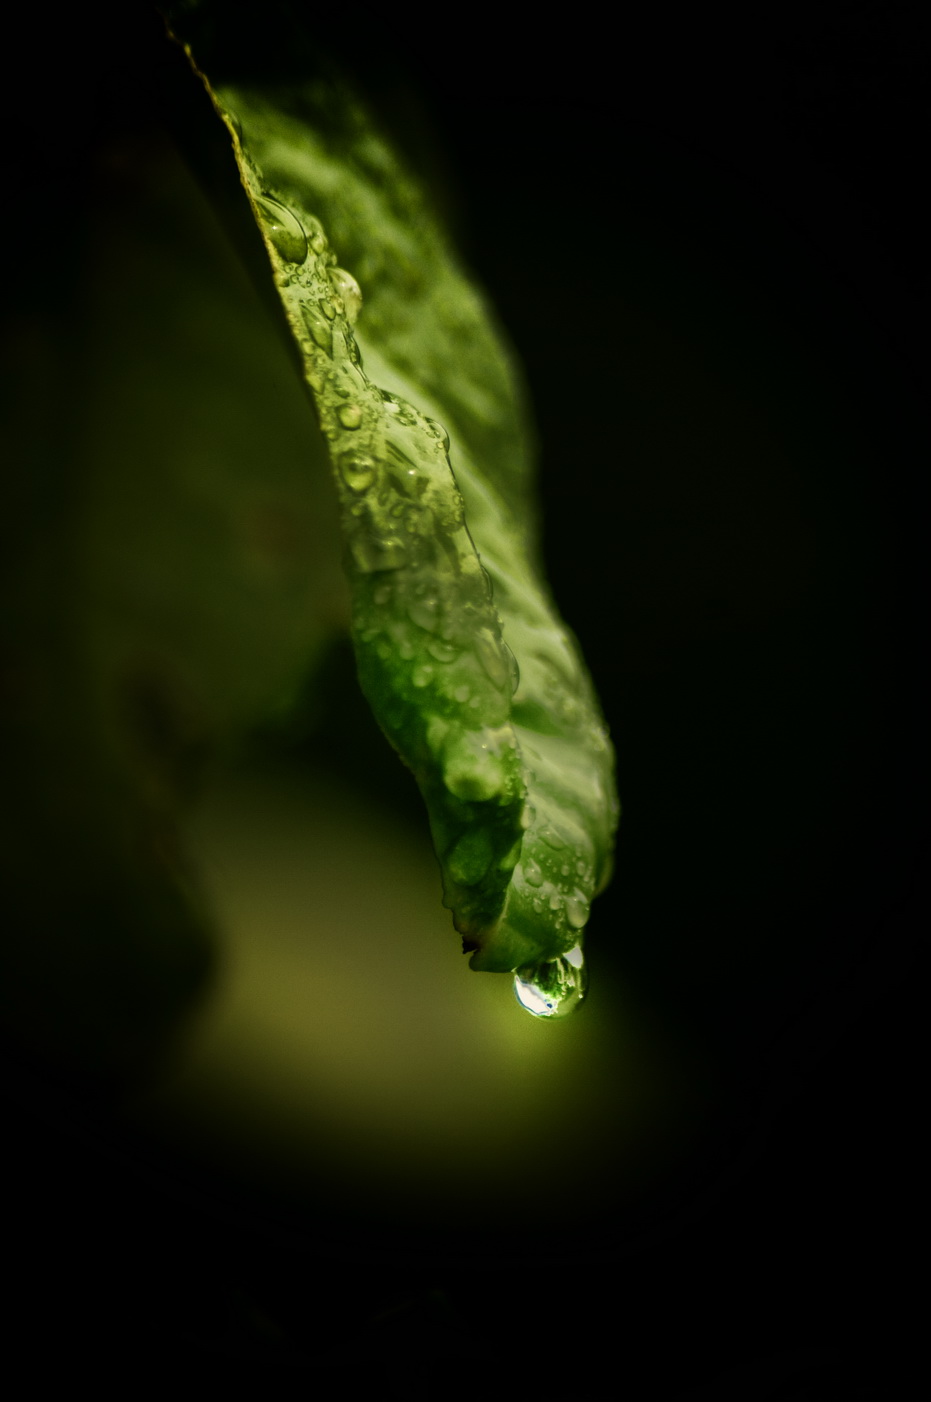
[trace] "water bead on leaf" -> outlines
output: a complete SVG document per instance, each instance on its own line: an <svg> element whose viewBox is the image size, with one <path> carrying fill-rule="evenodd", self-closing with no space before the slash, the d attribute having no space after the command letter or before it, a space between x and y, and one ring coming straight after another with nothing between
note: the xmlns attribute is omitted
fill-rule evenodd
<svg viewBox="0 0 931 1402"><path fill-rule="evenodd" d="M524 878L528 884L534 887L540 887L543 882L543 873L537 862L528 857L523 861L522 866Z"/></svg>
<svg viewBox="0 0 931 1402"><path fill-rule="evenodd" d="M276 251L285 262L301 265L307 258L307 240L303 227L291 210L269 195L261 195L255 200L263 227Z"/></svg>
<svg viewBox="0 0 931 1402"><path fill-rule="evenodd" d="M328 275L331 286L336 294L341 299L347 320L351 327L355 324L362 306L362 292L356 279L347 270L335 266L328 269Z"/></svg>
<svg viewBox="0 0 931 1402"><path fill-rule="evenodd" d="M377 465L373 457L365 452L350 448L343 452L338 459L338 469L343 480L352 492L362 494L372 486L377 474Z"/></svg>
<svg viewBox="0 0 931 1402"><path fill-rule="evenodd" d="M332 328L313 304L305 301L301 306L301 315L307 330L315 345L328 356L332 356L333 344L333 337Z"/></svg>

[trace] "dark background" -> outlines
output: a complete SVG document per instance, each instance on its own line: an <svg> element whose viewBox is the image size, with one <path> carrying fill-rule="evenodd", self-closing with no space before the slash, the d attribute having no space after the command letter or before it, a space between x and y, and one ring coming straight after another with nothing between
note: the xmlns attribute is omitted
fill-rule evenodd
<svg viewBox="0 0 931 1402"><path fill-rule="evenodd" d="M479 6L395 17L364 5L320 22L322 38L372 95L414 160L447 178L449 217L524 361L539 428L546 558L556 598L581 642L616 741L623 812L614 885L601 901L591 969L622 976L714 1065L722 1089L687 1161L583 1231L583 1242L540 1261L504 1239L461 1240L408 1227L364 1238L346 1221L335 1236L139 1145L107 1112L11 1063L12 1221L28 1229L14 1336L35 1362L132 1388L156 1371L217 1382L248 1376L265 1390L439 1398L529 1384L581 1398L821 1398L901 1395L917 1354L921 1317L909 1281L919 1247L917 932L925 749L918 728L923 561L917 479L926 461L919 328L927 323L920 139L929 69L918 24L895 6L774 7L750 17L627 19L585 7L546 18ZM24 17L3 62L34 82L38 101L19 148L27 174L37 152L56 153L61 184L79 186L82 150L120 122L130 51L154 104L163 90L159 32L140 12L114 45L76 15L52 35ZM36 219L34 203L10 201L8 220ZM257 70L268 55L246 39Z"/></svg>

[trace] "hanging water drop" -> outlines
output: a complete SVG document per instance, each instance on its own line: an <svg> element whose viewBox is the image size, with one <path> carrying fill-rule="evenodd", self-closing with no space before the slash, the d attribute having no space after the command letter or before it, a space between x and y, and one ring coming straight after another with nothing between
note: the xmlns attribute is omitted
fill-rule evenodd
<svg viewBox="0 0 931 1402"><path fill-rule="evenodd" d="M361 290L355 278L349 272L344 269L334 266L329 269L328 274L329 280L335 294L342 300L344 311L350 326L355 324L362 306L362 295Z"/></svg>
<svg viewBox="0 0 931 1402"><path fill-rule="evenodd" d="M584 998L587 986L587 977L581 948L577 945L566 954L556 959L515 970L514 989L518 1002L535 1017L560 1018L575 1010Z"/></svg>
<svg viewBox="0 0 931 1402"><path fill-rule="evenodd" d="M337 417L342 427L348 430L355 430L359 428L363 419L363 412L360 405L352 403L340 405L337 410Z"/></svg>
<svg viewBox="0 0 931 1402"><path fill-rule="evenodd" d="M294 214L285 206L271 196L263 195L256 199L257 208L268 237L279 255L286 262L297 264L303 263L307 256L307 240L302 226Z"/></svg>

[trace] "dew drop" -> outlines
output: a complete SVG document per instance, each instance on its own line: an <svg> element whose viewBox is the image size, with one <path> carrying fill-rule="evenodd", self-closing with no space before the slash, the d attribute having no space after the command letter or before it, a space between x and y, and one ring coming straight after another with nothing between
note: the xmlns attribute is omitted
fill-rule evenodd
<svg viewBox="0 0 931 1402"><path fill-rule="evenodd" d="M584 999L587 986L587 977L581 948L577 945L566 954L556 959L521 968L515 971L514 982L515 994L520 1005L535 1017L560 1018L575 1010Z"/></svg>
<svg viewBox="0 0 931 1402"><path fill-rule="evenodd" d="M438 618L438 601L432 597L411 600L407 610L408 616L418 627L433 633L436 629Z"/></svg>
<svg viewBox="0 0 931 1402"><path fill-rule="evenodd" d="M507 661L489 629L482 629L475 634L473 645L475 652L486 674L498 690L504 690L510 679L510 672Z"/></svg>
<svg viewBox="0 0 931 1402"><path fill-rule="evenodd" d="M430 640L427 645L427 650L435 660L441 663L449 663L457 657L460 650L452 644L440 638L436 637Z"/></svg>
<svg viewBox="0 0 931 1402"><path fill-rule="evenodd" d="M552 892L549 898L548 904L551 911L559 911L562 907L562 903L559 896L556 892Z"/></svg>
<svg viewBox="0 0 931 1402"><path fill-rule="evenodd" d="M566 915L569 925L576 929L583 929L589 917L589 903L577 889L566 903Z"/></svg>
<svg viewBox="0 0 931 1402"><path fill-rule="evenodd" d="M355 430L359 428L363 419L362 407L355 403L341 404L337 410L337 417L342 427L348 430Z"/></svg>
<svg viewBox="0 0 931 1402"><path fill-rule="evenodd" d="M362 364L362 355L355 337L350 330L344 336L348 356L351 363L357 367L361 368Z"/></svg>
<svg viewBox="0 0 931 1402"><path fill-rule="evenodd" d="M525 879L529 885L536 888L542 885L543 879L543 874L541 869L537 863L531 858L527 858L522 863L522 868Z"/></svg>
<svg viewBox="0 0 931 1402"><path fill-rule="evenodd" d="M565 842L558 832L549 824L544 824L539 831L540 838L549 846L555 850L559 850L565 847Z"/></svg>
<svg viewBox="0 0 931 1402"><path fill-rule="evenodd" d="M319 257L327 251L327 240L321 223L315 216L308 216L305 220L305 231L310 248Z"/></svg>
<svg viewBox="0 0 931 1402"><path fill-rule="evenodd" d="M393 537L384 538L375 536L364 530L357 530L350 542L350 551L354 562L359 570L364 573L372 573L383 570L393 570L402 568L406 563L406 554L403 542Z"/></svg>
<svg viewBox="0 0 931 1402"><path fill-rule="evenodd" d="M309 334L316 345L328 355L332 356L332 330L315 306L310 303L303 303L301 307L302 318Z"/></svg>
<svg viewBox="0 0 931 1402"><path fill-rule="evenodd" d="M440 422L431 418L427 417L425 421L428 428L434 437L440 442L444 452L448 452L450 445L450 440L448 432Z"/></svg>
<svg viewBox="0 0 931 1402"><path fill-rule="evenodd" d="M412 676L413 685L418 688L426 687L432 679L434 674L434 668L429 664L420 664L413 669Z"/></svg>
<svg viewBox="0 0 931 1402"><path fill-rule="evenodd" d="M362 306L362 294L356 279L347 271L336 266L329 268L328 275L331 286L336 294L341 298L347 319L351 327L355 324Z"/></svg>
<svg viewBox="0 0 931 1402"><path fill-rule="evenodd" d="M347 487L355 493L364 493L372 486L377 474L377 463L371 455L356 449L348 449L339 456L337 463L340 474Z"/></svg>
<svg viewBox="0 0 931 1402"><path fill-rule="evenodd" d="M297 218L288 208L270 196L264 195L256 199L257 208L269 239L279 255L284 261L296 264L302 264L307 256L307 241L304 230Z"/></svg>
<svg viewBox="0 0 931 1402"><path fill-rule="evenodd" d="M468 686L464 685L460 685L453 691L453 696L457 703L464 704L470 700L470 692Z"/></svg>

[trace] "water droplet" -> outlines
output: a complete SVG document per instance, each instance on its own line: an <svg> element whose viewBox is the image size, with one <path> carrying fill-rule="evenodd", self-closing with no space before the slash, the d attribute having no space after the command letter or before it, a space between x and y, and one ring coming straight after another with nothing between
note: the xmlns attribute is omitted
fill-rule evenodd
<svg viewBox="0 0 931 1402"><path fill-rule="evenodd" d="M582 950L577 946L559 958L516 970L513 983L518 1003L534 1016L560 1018L573 1011L583 1001L587 986L587 979Z"/></svg>
<svg viewBox="0 0 931 1402"><path fill-rule="evenodd" d="M431 418L427 417L425 421L428 428L434 437L440 442L444 452L448 452L450 445L450 440L448 432L440 422Z"/></svg>
<svg viewBox="0 0 931 1402"><path fill-rule="evenodd" d="M548 903L550 910L554 912L562 908L562 903L559 896L556 892L551 892Z"/></svg>
<svg viewBox="0 0 931 1402"><path fill-rule="evenodd" d="M428 597L412 600L407 609L408 617L419 627L427 631L432 632L436 630L438 615L438 602L436 598Z"/></svg>
<svg viewBox="0 0 931 1402"><path fill-rule="evenodd" d="M310 248L316 255L321 256L327 251L327 240L322 225L318 219L312 215L305 218L305 231Z"/></svg>
<svg viewBox="0 0 931 1402"><path fill-rule="evenodd" d="M470 692L468 686L464 685L460 685L454 689L453 696L457 703L464 704L470 699Z"/></svg>
<svg viewBox="0 0 931 1402"><path fill-rule="evenodd" d="M536 811L532 804L526 803L523 809L520 818L520 826L526 831L531 827L536 815Z"/></svg>
<svg viewBox="0 0 931 1402"><path fill-rule="evenodd" d="M422 688L428 685L432 679L434 674L434 668L429 664L421 664L413 669L412 676L413 685L418 688Z"/></svg>
<svg viewBox="0 0 931 1402"><path fill-rule="evenodd" d="M323 300L320 304L320 308L324 316L330 321L335 320L336 314L335 308L333 306L328 300Z"/></svg>
<svg viewBox="0 0 931 1402"><path fill-rule="evenodd" d="M355 403L341 404L337 410L337 417L342 427L348 430L355 430L359 428L363 419L362 407Z"/></svg>
<svg viewBox="0 0 931 1402"><path fill-rule="evenodd" d="M344 335L348 357L352 364L358 367L362 367L362 357L361 352L355 337L351 331L347 331Z"/></svg>
<svg viewBox="0 0 931 1402"><path fill-rule="evenodd" d="M542 885L544 879L542 871L538 864L531 858L526 858L522 863L522 868L525 879L529 885L536 888Z"/></svg>
<svg viewBox="0 0 931 1402"><path fill-rule="evenodd" d="M568 922L574 929L582 929L588 920L590 907L588 901L581 892L576 889L572 896L566 901L566 914Z"/></svg>
<svg viewBox="0 0 931 1402"><path fill-rule="evenodd" d="M510 679L510 670L500 646L489 629L481 629L475 634L473 642L474 650L486 674L498 690L504 690Z"/></svg>
<svg viewBox="0 0 931 1402"><path fill-rule="evenodd" d="M347 319L352 327L355 323L362 305L362 293L356 280L348 271L334 266L329 269L328 275L330 283L335 293L341 298Z"/></svg>
<svg viewBox="0 0 931 1402"><path fill-rule="evenodd" d="M307 240L302 226L292 211L271 196L263 195L256 199L257 208L269 239L279 255L284 261L296 264L302 264L307 256Z"/></svg>
<svg viewBox="0 0 931 1402"><path fill-rule="evenodd" d="M454 660L459 653L459 649L450 643L440 638L432 638L427 645L427 650L438 662L448 663Z"/></svg>
<svg viewBox="0 0 931 1402"><path fill-rule="evenodd" d="M539 831L540 838L549 846L555 850L559 850L565 847L565 842L558 832L549 824L544 824Z"/></svg>
<svg viewBox="0 0 931 1402"><path fill-rule="evenodd" d="M304 302L301 307L302 318L309 333L315 344L329 356L332 356L332 330L324 318L313 304Z"/></svg>
<svg viewBox="0 0 931 1402"><path fill-rule="evenodd" d="M354 562L359 570L364 573L372 573L382 570L401 569L406 563L406 553L403 543L398 538L376 536L363 529L356 531L350 542L350 551Z"/></svg>
<svg viewBox="0 0 931 1402"><path fill-rule="evenodd" d="M369 453L355 449L348 449L339 455L337 463L340 474L347 487L355 493L364 493L372 486L377 474L377 463Z"/></svg>

